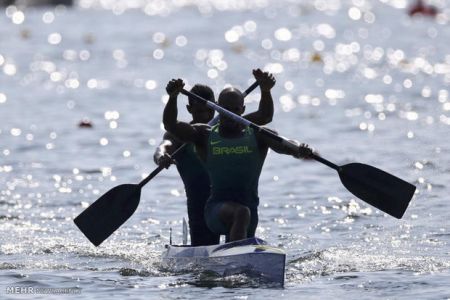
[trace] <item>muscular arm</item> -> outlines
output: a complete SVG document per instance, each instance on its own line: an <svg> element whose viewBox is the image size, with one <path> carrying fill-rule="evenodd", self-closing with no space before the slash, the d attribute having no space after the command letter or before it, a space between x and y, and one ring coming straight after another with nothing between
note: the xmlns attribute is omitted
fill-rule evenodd
<svg viewBox="0 0 450 300"><path fill-rule="evenodd" d="M261 91L261 101L260 99L258 110L256 111L243 116L246 119L258 125L265 125L271 122L272 120L273 115L274 111L273 100L270 91Z"/></svg>
<svg viewBox="0 0 450 300"><path fill-rule="evenodd" d="M183 142L190 142L195 143L200 140L200 135L195 126L193 126L189 123L183 122L177 120L178 111L177 106L177 101L178 95L184 87L184 82L180 79L175 80L171 80L167 85L166 89L170 96L168 101L164 109L163 116L163 123L165 128L168 132L172 134L178 139Z"/></svg>
<svg viewBox="0 0 450 300"><path fill-rule="evenodd" d="M264 125L270 123L272 120L274 112L274 108L273 99L271 93L271 89L274 85L276 81L272 74L265 72L263 72L259 69L253 70L253 74L255 78L259 84L261 92L261 98L259 104L258 110L243 116L246 119L258 125Z"/></svg>
<svg viewBox="0 0 450 300"><path fill-rule="evenodd" d="M312 150L305 144L299 144L295 141L291 141L292 143L297 145L297 147L289 147L282 143L259 132L256 134L258 141L260 149L263 148L268 147L274 151L280 154L292 155L297 158L308 158L312 154ZM266 128L265 129L277 135L277 132L273 130Z"/></svg>

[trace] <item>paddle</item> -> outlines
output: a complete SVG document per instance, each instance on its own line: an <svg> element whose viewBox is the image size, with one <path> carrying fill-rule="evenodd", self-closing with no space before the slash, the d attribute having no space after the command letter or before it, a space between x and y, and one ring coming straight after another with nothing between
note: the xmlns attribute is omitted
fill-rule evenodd
<svg viewBox="0 0 450 300"><path fill-rule="evenodd" d="M142 187L145 185L165 168L159 166L138 184L123 184L115 187L104 194L75 218L74 222L91 243L98 246L125 222L134 212L139 204L141 191ZM243 93L244 98L257 87L259 83L255 82ZM175 157L187 144L184 144L171 154ZM218 120L214 119L211 122Z"/></svg>
<svg viewBox="0 0 450 300"><path fill-rule="evenodd" d="M344 186L353 194L357 197L382 211L390 215L400 219L406 210L410 201L414 194L416 187L413 185L395 176L369 165L358 163L352 163L341 166L338 166L331 162L313 153L310 158L312 158L336 170ZM208 101L190 92L183 89L182 93L205 103L209 107L214 109L220 113L267 136L281 143L287 147L298 150L298 146L284 138L257 125L229 111L214 103Z"/></svg>

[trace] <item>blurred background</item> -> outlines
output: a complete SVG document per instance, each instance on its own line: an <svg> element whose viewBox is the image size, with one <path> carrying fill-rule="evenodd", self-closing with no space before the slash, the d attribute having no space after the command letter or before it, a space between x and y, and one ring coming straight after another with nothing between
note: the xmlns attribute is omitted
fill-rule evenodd
<svg viewBox="0 0 450 300"><path fill-rule="evenodd" d="M450 298L450 215L448 207L450 103L448 90L450 81L450 1L362 0L228 0L135 0L99 1L83 0L19 1L0 0L0 296L12 297L4 293L7 286L78 287L82 289L81 298L106 298L115 295L132 295L135 299L166 298L297 298L300 292L305 299L330 298ZM186 213L184 189L174 167L163 172L143 189L140 205L134 215L117 232L98 248L93 247L73 223L73 218L109 189L123 183L137 183L155 168L152 156L163 134L162 111L166 100L165 85L171 78L182 78L191 86L196 83L208 84L217 94L229 84L244 90L254 81L251 70L261 68L274 74L278 82L272 91L275 104L274 119L270 126L286 137L309 143L324 157L338 164L361 162L375 166L415 184L418 189L403 219L397 220L358 200L343 187L334 171L316 162L300 161L273 153L269 153L260 181L260 219L257 236L285 249L288 257L285 290L257 289L250 279L241 277L219 278L202 274L174 274L160 268L159 257L169 239L169 228L173 228L174 242L181 243L181 222ZM260 96L258 88L246 100L247 112L256 110ZM184 97L179 98L180 119L189 120Z"/></svg>

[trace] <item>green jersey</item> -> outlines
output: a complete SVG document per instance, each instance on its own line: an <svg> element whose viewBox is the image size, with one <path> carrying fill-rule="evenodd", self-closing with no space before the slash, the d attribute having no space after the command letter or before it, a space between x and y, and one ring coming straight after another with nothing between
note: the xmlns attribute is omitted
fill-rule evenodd
<svg viewBox="0 0 450 300"><path fill-rule="evenodd" d="M215 202L230 201L236 201L250 208L255 208L259 205L258 190L258 183L265 157L265 153L260 153L256 137L253 129L249 127L245 128L242 136L237 138L224 138L219 133L219 125L212 127L208 140L206 158L205 164L209 174L211 185L211 196L209 201Z"/></svg>

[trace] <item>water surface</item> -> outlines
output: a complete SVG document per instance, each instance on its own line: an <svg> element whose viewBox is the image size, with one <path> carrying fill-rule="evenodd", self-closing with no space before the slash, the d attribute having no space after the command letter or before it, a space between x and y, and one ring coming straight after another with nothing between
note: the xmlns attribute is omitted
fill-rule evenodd
<svg viewBox="0 0 450 300"><path fill-rule="evenodd" d="M135 299L164 298L190 299L229 298L324 298L450 299L450 216L448 208L450 103L448 89L450 80L449 31L449 1L434 1L441 11L436 19L409 18L405 12L406 1L94 1L84 0L71 9L57 8L1 9L0 25L0 292L3 298L17 299L21 296L6 293L7 287L81 288L81 294L62 296L100 299L130 295ZM251 69L259 66L275 74L278 82L274 89L275 115L271 126L285 136L309 143L326 158L338 164L357 161L375 166L415 184L419 188L402 220L395 219L355 198L343 187L334 171L316 162L297 160L271 152L267 158L260 181L260 224L256 235L286 250L288 258L285 290L260 287L246 277L219 278L197 273L176 274L160 268L159 261L172 226L174 242L181 243L181 220L186 214L185 197L181 181L174 168L163 172L143 189L139 207L130 220L97 249L91 245L73 223L73 218L110 188L122 183L136 183L154 169L152 155L163 134L161 119L166 96L165 85L173 77L184 78L190 86L198 82L210 85L216 93L229 84L244 89L252 83ZM256 91L247 98L247 111L256 110L260 92ZM189 120L184 108L186 99L180 97L180 119ZM77 125L84 119L90 119L93 128L81 128ZM34 295L46 300L49 295Z"/></svg>

